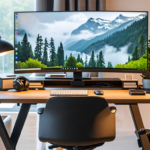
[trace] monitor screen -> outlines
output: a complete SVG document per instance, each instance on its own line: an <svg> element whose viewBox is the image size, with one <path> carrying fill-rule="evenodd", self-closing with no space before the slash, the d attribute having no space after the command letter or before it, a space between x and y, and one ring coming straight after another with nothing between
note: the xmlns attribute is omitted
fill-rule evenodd
<svg viewBox="0 0 150 150"><path fill-rule="evenodd" d="M15 72L29 72L52 71L75 71L79 70L86 71L106 71L143 72L147 70L147 52L148 30L148 12L133 12L91 11L87 12L81 11L83 12L15 12L14 16L15 20L15 28L14 32L15 36L15 49L14 58Z"/></svg>

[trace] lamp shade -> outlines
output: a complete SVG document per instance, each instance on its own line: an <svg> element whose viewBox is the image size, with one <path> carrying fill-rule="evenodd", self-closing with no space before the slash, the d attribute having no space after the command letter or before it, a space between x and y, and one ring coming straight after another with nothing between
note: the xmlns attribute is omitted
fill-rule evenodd
<svg viewBox="0 0 150 150"><path fill-rule="evenodd" d="M6 40L0 37L0 56L3 56L11 53L14 52L14 48L13 45Z"/></svg>

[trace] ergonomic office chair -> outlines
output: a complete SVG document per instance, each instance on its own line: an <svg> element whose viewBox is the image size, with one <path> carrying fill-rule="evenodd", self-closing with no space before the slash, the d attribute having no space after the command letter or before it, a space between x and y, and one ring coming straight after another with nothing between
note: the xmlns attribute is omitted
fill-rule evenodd
<svg viewBox="0 0 150 150"><path fill-rule="evenodd" d="M52 97L47 101L46 108L38 108L38 114L40 115L39 122L39 138L41 142L48 142L54 144L48 148L52 148L61 147L67 149L92 149L102 145L106 142L113 141L115 138L115 119L116 107L109 107L107 101L103 98L99 97Z"/></svg>

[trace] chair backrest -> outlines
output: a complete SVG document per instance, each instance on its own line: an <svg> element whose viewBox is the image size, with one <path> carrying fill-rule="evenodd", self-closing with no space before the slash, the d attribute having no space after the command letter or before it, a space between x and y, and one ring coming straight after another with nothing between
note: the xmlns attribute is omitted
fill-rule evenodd
<svg viewBox="0 0 150 150"><path fill-rule="evenodd" d="M39 130L39 137L40 141L45 142L49 142L55 144L63 145L68 146L82 146L91 145L108 141L110 141L114 140L115 136L115 114L111 114L107 101L103 98L93 97L53 97L48 100L46 106L42 115L40 115Z"/></svg>

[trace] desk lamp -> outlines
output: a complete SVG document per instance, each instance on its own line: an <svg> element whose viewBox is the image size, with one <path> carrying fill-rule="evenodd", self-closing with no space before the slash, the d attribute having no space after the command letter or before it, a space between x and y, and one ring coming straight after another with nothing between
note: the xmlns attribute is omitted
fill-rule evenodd
<svg viewBox="0 0 150 150"><path fill-rule="evenodd" d="M4 56L10 54L14 52L14 48L13 45L6 40L2 38L1 37L0 35L0 57L3 56L3 75L4 73ZM14 76L15 75L11 75L9 76ZM8 76L10 75L6 75Z"/></svg>

